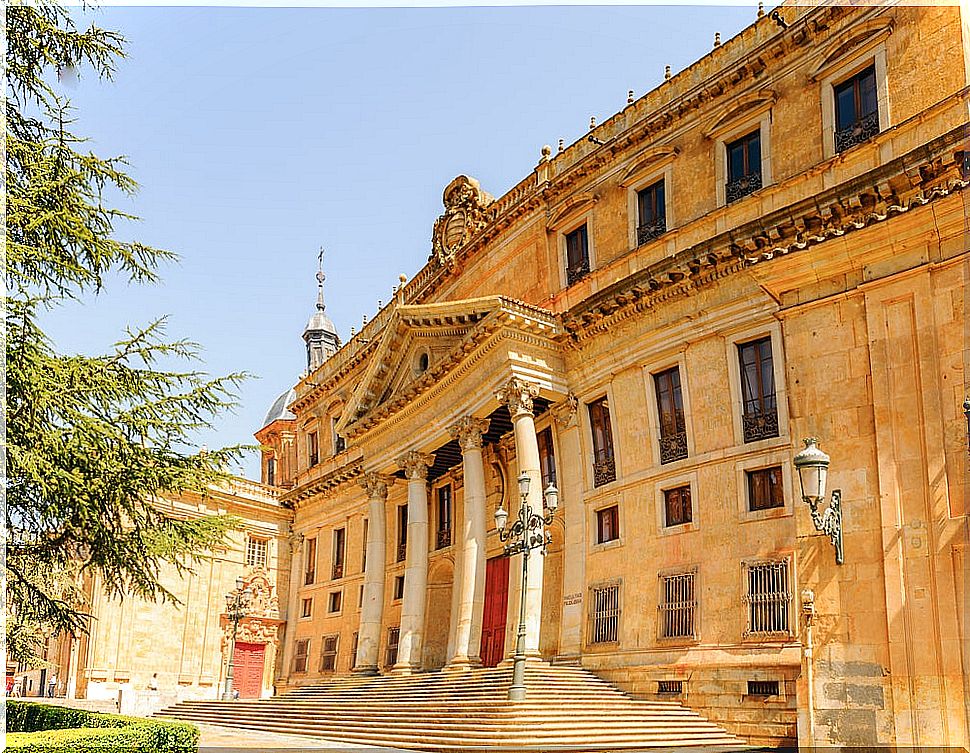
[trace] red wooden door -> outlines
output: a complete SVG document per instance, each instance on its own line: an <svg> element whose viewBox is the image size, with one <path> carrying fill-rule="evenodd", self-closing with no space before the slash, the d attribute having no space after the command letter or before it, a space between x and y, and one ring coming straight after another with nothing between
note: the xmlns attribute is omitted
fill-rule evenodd
<svg viewBox="0 0 970 753"><path fill-rule="evenodd" d="M239 691L239 698L259 698L261 695L264 664L265 644L236 642L233 660L233 689Z"/></svg>
<svg viewBox="0 0 970 753"><path fill-rule="evenodd" d="M485 598L483 617L480 656L485 667L495 667L504 657L509 579L509 557L497 557L487 560L486 567Z"/></svg>

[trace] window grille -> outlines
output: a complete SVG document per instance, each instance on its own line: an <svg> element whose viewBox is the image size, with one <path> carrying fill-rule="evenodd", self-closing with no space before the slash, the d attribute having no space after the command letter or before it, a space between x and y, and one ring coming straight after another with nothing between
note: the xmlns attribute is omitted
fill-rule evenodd
<svg viewBox="0 0 970 753"><path fill-rule="evenodd" d="M588 274L590 270L587 227L585 224L565 236L567 264L566 270L567 286L574 284Z"/></svg>
<svg viewBox="0 0 970 753"><path fill-rule="evenodd" d="M688 638L692 639L696 637L696 618L697 606L695 586L695 570L673 574L661 574L661 599L658 605L660 616L660 636L665 639L680 638Z"/></svg>
<svg viewBox="0 0 970 753"><path fill-rule="evenodd" d="M665 202L665 184L663 179L637 193L638 213L637 244L641 245L658 237L666 231Z"/></svg>
<svg viewBox="0 0 970 753"><path fill-rule="evenodd" d="M673 462L688 457L688 451L686 427L679 367L675 367L654 375L655 388L660 428L659 434L660 460L662 464Z"/></svg>
<svg viewBox="0 0 970 753"><path fill-rule="evenodd" d="M749 680L747 683L748 691L747 695L758 696L779 696L779 683L777 680L771 681L759 681Z"/></svg>
<svg viewBox="0 0 970 753"><path fill-rule="evenodd" d="M267 554L268 544L267 540L255 538L251 536L247 538L246 555L246 565L252 567L265 567L267 563Z"/></svg>
<svg viewBox="0 0 970 753"><path fill-rule="evenodd" d="M835 148L838 153L879 134L878 101L874 65L869 67L840 84L834 87L836 124L835 133Z"/></svg>
<svg viewBox="0 0 970 753"><path fill-rule="evenodd" d="M777 561L751 563L747 564L747 592L745 598L747 606L747 628L746 635L790 634L790 606L791 598L788 567L788 559Z"/></svg>
<svg viewBox="0 0 970 753"><path fill-rule="evenodd" d="M779 425L775 390L771 338L768 336L755 341L738 345L743 411L742 419L744 442L752 442L767 438L779 436Z"/></svg>
<svg viewBox="0 0 970 753"><path fill-rule="evenodd" d="M293 664L293 673L305 673L307 670L307 659L309 651L309 639L296 640Z"/></svg>
<svg viewBox="0 0 970 753"><path fill-rule="evenodd" d="M679 680L660 680L658 683L658 694L682 694L683 690L683 681Z"/></svg>
<svg viewBox="0 0 970 753"><path fill-rule="evenodd" d="M320 669L321 672L330 672L335 671L337 659L338 639L339 635L330 635L323 638Z"/></svg>
<svg viewBox="0 0 970 753"><path fill-rule="evenodd" d="M618 628L620 612L619 601L619 583L592 588L592 606L590 638L590 643L609 643L618 641Z"/></svg>
<svg viewBox="0 0 970 753"><path fill-rule="evenodd" d="M597 487L615 481L616 473L610 415L610 408L607 396L588 404L593 446L593 486Z"/></svg>
<svg viewBox="0 0 970 753"><path fill-rule="evenodd" d="M388 637L386 649L385 664L386 667L392 667L397 663L398 657L398 650L400 631L400 627L394 627L388 629Z"/></svg>
<svg viewBox="0 0 970 753"><path fill-rule="evenodd" d="M761 188L762 184L760 128L731 143L726 145L728 174L725 190L727 203L730 203Z"/></svg>

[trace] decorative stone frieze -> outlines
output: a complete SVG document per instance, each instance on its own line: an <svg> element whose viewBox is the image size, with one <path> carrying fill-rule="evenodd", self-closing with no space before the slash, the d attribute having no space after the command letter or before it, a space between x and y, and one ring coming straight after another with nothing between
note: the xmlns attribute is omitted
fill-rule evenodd
<svg viewBox="0 0 970 753"><path fill-rule="evenodd" d="M415 450L411 450L398 458L396 462L404 471L409 480L427 479L428 468L434 463L434 455L420 452Z"/></svg>
<svg viewBox="0 0 970 753"><path fill-rule="evenodd" d="M519 414L526 413L531 415L533 411L533 399L539 395L539 386L533 382L514 377L503 387L496 391L495 396L498 401L508 406L510 412L513 417Z"/></svg>
<svg viewBox="0 0 970 753"><path fill-rule="evenodd" d="M484 419L471 416L465 416L449 428L449 432L453 439L457 440L462 450L478 448L482 447L483 436L488 430L490 422L488 419Z"/></svg>

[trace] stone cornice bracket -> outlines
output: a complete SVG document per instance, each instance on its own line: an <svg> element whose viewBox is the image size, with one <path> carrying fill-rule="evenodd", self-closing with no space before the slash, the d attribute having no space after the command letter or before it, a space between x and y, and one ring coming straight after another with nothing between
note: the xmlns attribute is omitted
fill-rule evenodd
<svg viewBox="0 0 970 753"><path fill-rule="evenodd" d="M366 492L369 499L376 499L374 498L386 499L388 489L394 482L394 477L374 472L370 472L358 479L358 483Z"/></svg>
<svg viewBox="0 0 970 753"><path fill-rule="evenodd" d="M463 452L470 449L482 449L483 436L488 430L490 423L489 419L478 418L473 416L465 416L460 419L448 429L452 438L457 440Z"/></svg>
<svg viewBox="0 0 970 753"><path fill-rule="evenodd" d="M501 403L507 405L513 418L519 414L533 414L533 399L539 395L539 385L519 378L513 377L508 383L495 392L495 398Z"/></svg>
<svg viewBox="0 0 970 753"><path fill-rule="evenodd" d="M551 409L554 420L561 428L568 428L575 425L579 401L575 394L569 393L563 400L553 405Z"/></svg>
<svg viewBox="0 0 970 753"><path fill-rule="evenodd" d="M423 480L427 478L428 468L434 463L434 455L420 452L415 450L411 450L398 458L396 462L405 471L406 477L410 480Z"/></svg>
<svg viewBox="0 0 970 753"><path fill-rule="evenodd" d="M304 534L295 532L291 528L288 534L287 539L291 552L291 554L295 554L296 552L302 544L304 539Z"/></svg>

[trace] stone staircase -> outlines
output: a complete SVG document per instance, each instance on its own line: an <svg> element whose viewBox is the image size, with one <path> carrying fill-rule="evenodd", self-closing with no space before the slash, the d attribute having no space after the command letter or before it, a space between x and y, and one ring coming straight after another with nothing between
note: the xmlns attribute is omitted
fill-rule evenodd
<svg viewBox="0 0 970 753"><path fill-rule="evenodd" d="M382 745L408 749L445 751L474 749L594 751L682 746L728 746L737 750L746 744L677 702L635 700L588 671L572 667L553 667L543 663L530 663L526 669L527 699L512 703L506 698L512 668L481 669L462 672L442 671L405 676L341 676L324 684L300 688L269 700L185 701L162 711L157 715L198 722L291 734L311 735L346 744Z"/></svg>

